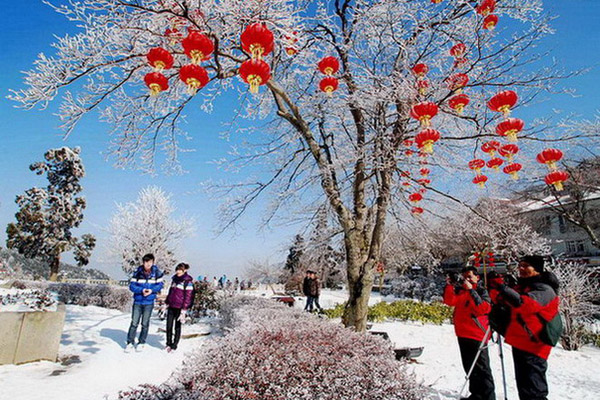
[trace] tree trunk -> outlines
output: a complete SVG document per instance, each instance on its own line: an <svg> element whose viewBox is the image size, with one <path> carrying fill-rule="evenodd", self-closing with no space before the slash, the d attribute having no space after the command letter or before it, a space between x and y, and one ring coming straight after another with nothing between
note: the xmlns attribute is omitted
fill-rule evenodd
<svg viewBox="0 0 600 400"><path fill-rule="evenodd" d="M60 259L60 255L53 258L52 259L50 263L50 276L49 280L54 282L57 281L59 269Z"/></svg>

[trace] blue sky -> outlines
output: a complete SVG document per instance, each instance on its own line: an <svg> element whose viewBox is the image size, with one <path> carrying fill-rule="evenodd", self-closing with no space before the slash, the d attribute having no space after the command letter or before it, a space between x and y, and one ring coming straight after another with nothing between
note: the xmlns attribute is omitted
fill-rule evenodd
<svg viewBox="0 0 600 400"><path fill-rule="evenodd" d="M157 185L173 195L178 210L197 219L197 231L194 237L185 242L182 257L192 265L195 273L213 275L224 272L232 276L241 273L248 259L270 257L272 261L285 259L285 248L299 227L284 227L258 232L261 210L260 204L247 214L235 236L229 232L216 239L213 233L217 204L198 190L200 181L212 178L217 180L222 176L209 161L225 156L230 144L218 138L223 129L222 124L229 121L229 110L226 106L226 98L210 117L200 113L190 118L190 125L201 124L201 131L189 129L195 138L188 144L197 150L182 157L183 165L190 173L179 176L160 175L153 177L135 171L115 169L103 156L108 144L107 126L98 122L95 115L88 116L66 141L62 139L58 118L53 115L57 102L48 109L27 111L15 108L15 104L5 98L9 89L22 87L21 71L29 69L39 52L52 53L50 46L54 35L62 36L73 28L64 18L37 0L3 2L3 28L0 34L0 46L2 53L0 60L0 141L0 168L2 175L0 182L0 243L5 246L5 225L13 220L16 209L14 197L30 187L44 185L45 181L28 170L29 164L42 158L44 152L49 148L65 145L82 147L82 156L88 174L84 181L84 191L88 204L81 232L93 232L99 239L99 247L90 264L119 278L123 276L119 266L104 262L103 249L104 228L115 209L115 203L134 201L140 189L148 185ZM549 10L560 17L553 23L558 32L544 42L543 47L552 50L552 54L568 71L590 66L590 73L568 80L565 85L577 89L578 97L561 96L557 101L535 105L529 112L529 117L550 115L554 109L578 113L590 119L600 108L600 0L555 0L546 2Z"/></svg>

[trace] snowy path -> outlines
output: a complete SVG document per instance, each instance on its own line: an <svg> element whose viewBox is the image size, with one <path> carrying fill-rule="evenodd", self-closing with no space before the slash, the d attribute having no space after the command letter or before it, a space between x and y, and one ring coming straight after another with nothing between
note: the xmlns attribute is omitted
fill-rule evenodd
<svg viewBox="0 0 600 400"><path fill-rule="evenodd" d="M374 324L372 330L386 331L397 347L411 347L426 346L423 354L409 368L415 373L418 380L426 386L432 388L433 399L455 399L464 381L464 375L453 327L447 324L440 326L403 322ZM600 399L600 349L587 346L577 352L568 352L559 347L555 348L550 355L548 375L550 394L548 400L593 400ZM497 400L503 399L501 366L498 351L498 347L495 343L489 349L490 359L496 386ZM505 366L507 375L508 399L518 399L515 383L512 356L510 346L504 345Z"/></svg>
<svg viewBox="0 0 600 400"><path fill-rule="evenodd" d="M165 322L152 318L145 352L125 354L123 350L131 314L91 306L85 307L67 306L67 314L59 352L59 356L62 362L54 363L45 361L17 366L11 365L0 366L0 400L25 400L38 399L61 400L103 400L107 394L112 400L118 392L142 383L163 383L179 365L180 366L186 352L200 345L205 337L182 339L178 350L170 354L164 351L164 333L158 333L158 327L164 328ZM189 333L191 329L209 331L209 326L183 326L183 334Z"/></svg>

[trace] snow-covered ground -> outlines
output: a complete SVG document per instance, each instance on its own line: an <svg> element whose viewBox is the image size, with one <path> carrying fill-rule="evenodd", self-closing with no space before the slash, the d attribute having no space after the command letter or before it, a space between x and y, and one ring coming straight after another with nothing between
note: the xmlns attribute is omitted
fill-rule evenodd
<svg viewBox="0 0 600 400"><path fill-rule="evenodd" d="M92 306L83 307L68 305L66 319L59 352L59 362L55 363L44 361L21 365L0 365L0 400L26 400L37 399L60 400L100 400L116 398L118 391L144 383L162 384L181 363L185 353L193 348L200 346L207 336L186 339L182 339L177 352L167 353L164 349L164 332L158 332L158 328L164 328L165 322L152 318L146 348L142 353L123 353L131 314ZM200 325L183 326L183 334L210 331L210 326Z"/></svg>
<svg viewBox="0 0 600 400"><path fill-rule="evenodd" d="M186 352L199 346L213 335L183 339L177 352L169 354L162 350L164 343L164 333L158 331L166 322L152 319L148 341L148 346L144 352L125 354L123 348L130 318L130 314L96 307L67 306L67 316L60 349L61 362L40 362L17 366L11 365L0 366L0 400L27 400L41 398L51 400L95 400L114 399L119 390L124 390L142 383L160 383L165 381L175 369L180 366ZM421 383L431 388L431 399L455 399L462 385L464 377L453 327L447 324L439 326L405 322L388 322L374 325L372 329L386 331L397 347L425 347L423 354L409 368ZM600 349L585 346L580 352L567 352L558 347L550 355L548 377L550 388L549 400L591 400L600 398ZM508 399L517 400L510 347L505 345L504 349L508 391ZM498 399L502 399L502 389L501 372L497 345L493 345L489 351L497 389ZM345 292L323 291L321 298L322 306L330 307L345 300ZM208 325L183 326L183 333L206 332L212 328ZM303 307L303 298L297 298L296 307ZM374 303L383 300L376 294L370 302Z"/></svg>

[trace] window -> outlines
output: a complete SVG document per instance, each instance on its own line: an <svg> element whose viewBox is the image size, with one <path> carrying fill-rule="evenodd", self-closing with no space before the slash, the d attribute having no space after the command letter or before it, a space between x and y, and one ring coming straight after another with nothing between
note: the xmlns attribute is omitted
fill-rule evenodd
<svg viewBox="0 0 600 400"><path fill-rule="evenodd" d="M577 240L575 241L570 241L566 242L567 248L567 252L572 254L576 254L583 253L586 251L585 241L583 240Z"/></svg>

